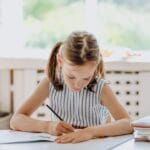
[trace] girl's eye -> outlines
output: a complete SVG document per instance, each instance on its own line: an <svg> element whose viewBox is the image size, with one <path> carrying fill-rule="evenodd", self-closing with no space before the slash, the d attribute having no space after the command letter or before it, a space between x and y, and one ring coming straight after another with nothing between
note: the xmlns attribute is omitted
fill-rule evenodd
<svg viewBox="0 0 150 150"><path fill-rule="evenodd" d="M90 78L86 78L83 80L87 81L91 79Z"/></svg>
<svg viewBox="0 0 150 150"><path fill-rule="evenodd" d="M72 77L68 76L69 79L75 79L75 77Z"/></svg>

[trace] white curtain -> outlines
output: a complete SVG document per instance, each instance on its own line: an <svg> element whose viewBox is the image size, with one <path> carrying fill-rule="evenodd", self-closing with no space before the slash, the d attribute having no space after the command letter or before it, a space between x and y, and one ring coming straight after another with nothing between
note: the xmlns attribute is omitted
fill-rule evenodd
<svg viewBox="0 0 150 150"><path fill-rule="evenodd" d="M18 51L22 48L23 40L23 32L22 27L23 29L22 14L22 0L0 0L0 42L0 55L13 55L16 50L16 52Z"/></svg>

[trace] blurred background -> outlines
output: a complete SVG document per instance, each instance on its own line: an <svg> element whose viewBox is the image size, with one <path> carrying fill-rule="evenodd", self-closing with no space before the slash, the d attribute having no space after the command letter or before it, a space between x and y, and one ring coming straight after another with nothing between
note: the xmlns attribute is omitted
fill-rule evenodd
<svg viewBox="0 0 150 150"><path fill-rule="evenodd" d="M104 59L106 66L106 77L111 83L112 87L117 95L132 117L134 119L150 114L147 107L150 106L149 99L150 71L150 20L150 0L68 0L12 0L0 0L0 111L13 113L18 107L33 90L43 77L45 65L51 49L56 42L64 40L72 31L79 30L86 30L94 34L98 40ZM45 110L44 106L41 106L38 111L33 114L34 117L41 118L49 118L49 113Z"/></svg>
<svg viewBox="0 0 150 150"><path fill-rule="evenodd" d="M0 3L1 8L0 19L1 17L0 25L1 37L6 43L10 42L13 46L20 44L23 48L44 49L48 49L54 45L57 41L62 40L71 32L75 30L88 30L96 35L101 46L102 47L110 47L110 51L112 47L120 47L132 49L134 51L148 51L150 47L150 32L149 28L150 24L150 4L149 0L83 0L61 0L57 1L53 0L31 0L13 0L12 2L9 0L1 0ZM15 39L17 42L13 43Z"/></svg>

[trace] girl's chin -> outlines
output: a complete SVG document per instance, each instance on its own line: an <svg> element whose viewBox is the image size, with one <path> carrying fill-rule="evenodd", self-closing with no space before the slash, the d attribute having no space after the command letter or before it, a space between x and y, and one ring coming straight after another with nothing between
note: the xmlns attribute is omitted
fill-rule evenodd
<svg viewBox="0 0 150 150"><path fill-rule="evenodd" d="M78 92L82 89L77 89L71 88L69 89L73 92Z"/></svg>

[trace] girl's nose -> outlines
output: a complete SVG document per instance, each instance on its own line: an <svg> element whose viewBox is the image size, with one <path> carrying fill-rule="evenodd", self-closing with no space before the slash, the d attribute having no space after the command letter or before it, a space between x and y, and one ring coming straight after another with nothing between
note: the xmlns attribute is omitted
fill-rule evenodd
<svg viewBox="0 0 150 150"><path fill-rule="evenodd" d="M83 82L81 81L75 81L75 88L77 89L81 89L83 85Z"/></svg>

